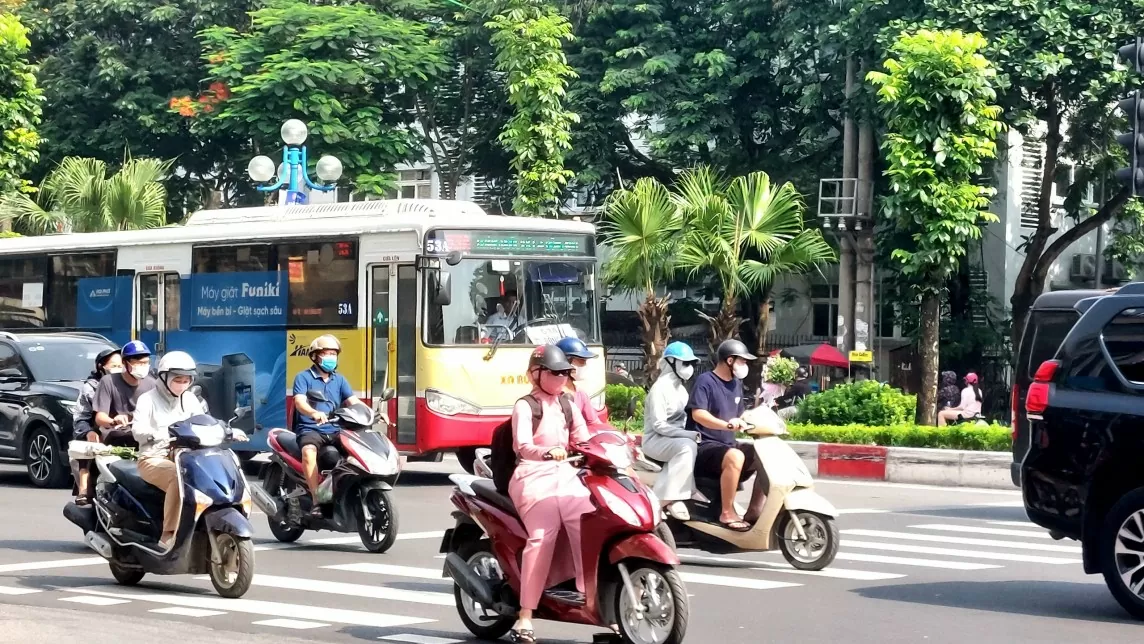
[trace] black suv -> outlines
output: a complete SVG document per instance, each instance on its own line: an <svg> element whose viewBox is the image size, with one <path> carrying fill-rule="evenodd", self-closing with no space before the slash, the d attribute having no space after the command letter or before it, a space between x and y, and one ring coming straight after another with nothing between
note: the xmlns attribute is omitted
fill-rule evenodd
<svg viewBox="0 0 1144 644"><path fill-rule="evenodd" d="M13 462L26 465L32 483L40 487L63 487L70 483L67 448L72 436L72 415L82 382L93 369L97 353L114 346L103 336L85 333L22 333L0 332L0 462Z"/></svg>
<svg viewBox="0 0 1144 644"><path fill-rule="evenodd" d="M1056 537L1080 540L1085 573L1101 573L1116 600L1136 618L1144 619L1144 281L1122 286L1117 292L1080 299L1073 308L1081 315L1052 358L1040 364L1024 396L1029 429L1029 446L1021 467L1023 497L1028 517Z"/></svg>

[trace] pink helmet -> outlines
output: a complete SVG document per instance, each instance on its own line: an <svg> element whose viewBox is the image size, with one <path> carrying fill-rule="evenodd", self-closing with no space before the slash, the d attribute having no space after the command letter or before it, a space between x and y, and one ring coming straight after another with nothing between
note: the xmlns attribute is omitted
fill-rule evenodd
<svg viewBox="0 0 1144 644"><path fill-rule="evenodd" d="M979 379L976 373L971 372L966 374L965 379L966 383L972 385L978 384Z"/></svg>

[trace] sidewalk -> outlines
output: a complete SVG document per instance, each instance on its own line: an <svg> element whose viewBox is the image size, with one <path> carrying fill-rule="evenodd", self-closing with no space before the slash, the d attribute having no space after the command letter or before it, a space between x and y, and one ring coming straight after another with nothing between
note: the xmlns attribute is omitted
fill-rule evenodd
<svg viewBox="0 0 1144 644"><path fill-rule="evenodd" d="M936 449L833 444L791 441L790 444L803 459L814 476L853 478L902 483L1015 490L1010 473L1011 453Z"/></svg>

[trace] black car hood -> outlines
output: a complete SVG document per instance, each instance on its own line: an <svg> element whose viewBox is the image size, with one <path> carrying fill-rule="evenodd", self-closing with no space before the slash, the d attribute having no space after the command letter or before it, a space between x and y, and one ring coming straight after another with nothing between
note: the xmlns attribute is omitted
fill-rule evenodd
<svg viewBox="0 0 1144 644"><path fill-rule="evenodd" d="M53 382L38 382L31 385L30 389L34 391L60 399L74 401L78 399L82 386L82 381L57 381Z"/></svg>

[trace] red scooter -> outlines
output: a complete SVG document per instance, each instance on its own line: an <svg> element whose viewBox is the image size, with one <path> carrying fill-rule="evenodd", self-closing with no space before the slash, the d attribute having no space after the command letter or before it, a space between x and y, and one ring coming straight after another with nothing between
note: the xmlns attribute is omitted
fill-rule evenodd
<svg viewBox="0 0 1144 644"><path fill-rule="evenodd" d="M655 532L660 521L659 502L644 484L623 472L632 464L630 445L622 434L604 431L575 448L582 467L581 475L597 510L582 517L582 544L586 594L578 593L572 579L544 592L534 617L541 619L615 628L616 632L597 637L597 641L620 641L630 644L679 644L684 640L689 608L687 591L675 568L681 563L675 553ZM510 498L497 492L492 479L458 474L450 477L456 486L450 499L456 507L456 526L446 532L440 551L447 554L444 573L453 579L455 600L462 623L479 639L498 639L510 631L518 614L522 555L528 537Z"/></svg>

